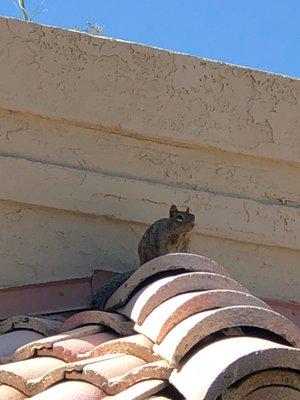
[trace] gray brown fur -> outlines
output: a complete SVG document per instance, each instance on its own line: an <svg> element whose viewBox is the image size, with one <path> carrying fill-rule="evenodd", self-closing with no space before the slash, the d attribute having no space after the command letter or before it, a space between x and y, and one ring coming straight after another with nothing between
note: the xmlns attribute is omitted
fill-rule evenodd
<svg viewBox="0 0 300 400"><path fill-rule="evenodd" d="M151 260L152 259L165 254L177 252L189 252L190 234L195 224L195 216L189 212L189 208L185 211L179 211L175 205L171 205L169 212L169 217L161 219L155 222L147 229L139 243L138 247L138 251L141 265Z"/></svg>
<svg viewBox="0 0 300 400"><path fill-rule="evenodd" d="M147 229L138 245L138 252L140 260L140 266L152 259L165 254L176 252L189 252L190 234L195 224L195 216L191 214L189 208L185 211L179 211L175 205L171 205L169 212L169 217L161 219L155 222ZM120 274L119 274L104 284L94 297L92 308L100 310L104 310L106 302L113 292L127 280L134 271L135 270Z"/></svg>

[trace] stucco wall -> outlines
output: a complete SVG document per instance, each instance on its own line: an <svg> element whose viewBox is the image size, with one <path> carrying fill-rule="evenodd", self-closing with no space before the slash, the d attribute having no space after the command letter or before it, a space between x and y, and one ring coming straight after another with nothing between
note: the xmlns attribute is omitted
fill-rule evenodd
<svg viewBox="0 0 300 400"><path fill-rule="evenodd" d="M192 250L218 260L238 279L261 297L300 301L299 285L300 275L300 133L300 81L137 45L1 18L0 23L0 249L1 286L9 286L86 276L95 268L114 270L126 270L137 264L136 245L147 224L166 215L170 204L189 205L196 215L197 225L192 240Z"/></svg>

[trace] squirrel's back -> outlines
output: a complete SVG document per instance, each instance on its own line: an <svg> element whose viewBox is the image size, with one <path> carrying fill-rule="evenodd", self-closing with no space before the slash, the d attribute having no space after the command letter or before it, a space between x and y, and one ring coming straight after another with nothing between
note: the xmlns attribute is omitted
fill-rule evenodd
<svg viewBox="0 0 300 400"><path fill-rule="evenodd" d="M96 294L93 299L92 308L95 309L103 311L105 308L106 303L108 299L116 289L117 289L131 276L134 271L129 271L127 272L121 273L114 276L102 285L100 289Z"/></svg>
<svg viewBox="0 0 300 400"><path fill-rule="evenodd" d="M141 265L161 255L160 250L162 246L162 240L164 240L165 233L167 232L168 218L164 218L159 220L158 220L151 225L146 231L140 241L138 245L138 252L140 260Z"/></svg>

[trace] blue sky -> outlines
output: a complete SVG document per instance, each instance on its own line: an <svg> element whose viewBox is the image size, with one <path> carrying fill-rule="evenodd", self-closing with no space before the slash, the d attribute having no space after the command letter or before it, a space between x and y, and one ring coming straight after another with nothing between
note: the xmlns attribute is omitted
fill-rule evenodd
<svg viewBox="0 0 300 400"><path fill-rule="evenodd" d="M198 56L283 74L300 78L300 0L105 0L45 0L43 8L48 10L36 16L36 22L67 28L84 27L87 21L95 22L103 27L107 36L132 41ZM11 0L0 0L0 15L19 17L19 13ZM30 10L37 4L37 0L27 0L27 5Z"/></svg>

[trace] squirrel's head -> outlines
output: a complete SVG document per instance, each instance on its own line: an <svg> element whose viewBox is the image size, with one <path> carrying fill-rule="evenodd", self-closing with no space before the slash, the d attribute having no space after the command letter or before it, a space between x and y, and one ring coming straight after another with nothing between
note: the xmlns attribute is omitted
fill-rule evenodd
<svg viewBox="0 0 300 400"><path fill-rule="evenodd" d="M179 211L175 205L170 206L169 215L169 219L172 224L172 225L176 231L183 232L191 232L195 225L195 217L190 211L189 207L187 207L186 211Z"/></svg>

